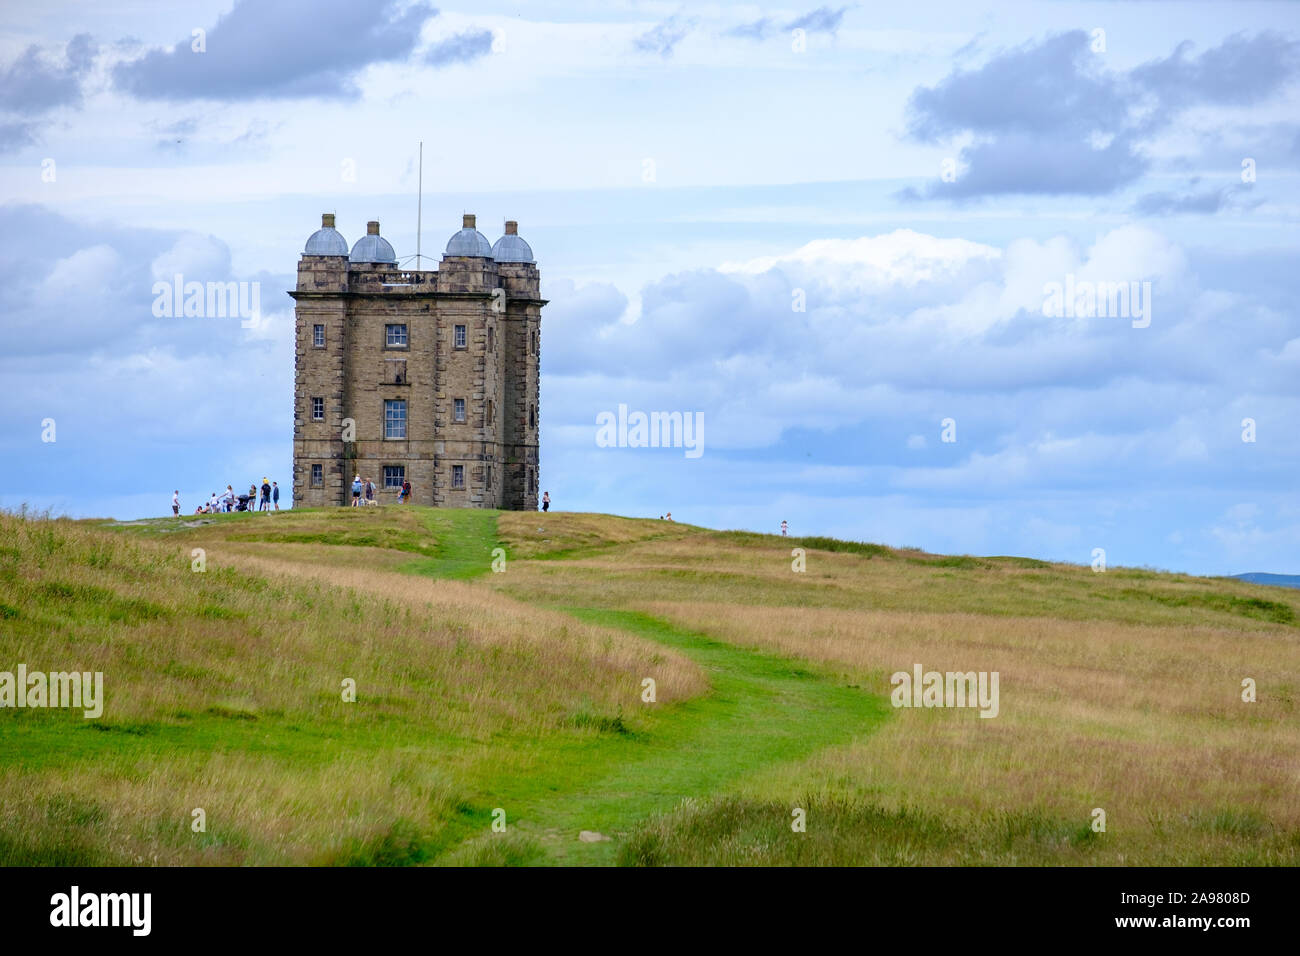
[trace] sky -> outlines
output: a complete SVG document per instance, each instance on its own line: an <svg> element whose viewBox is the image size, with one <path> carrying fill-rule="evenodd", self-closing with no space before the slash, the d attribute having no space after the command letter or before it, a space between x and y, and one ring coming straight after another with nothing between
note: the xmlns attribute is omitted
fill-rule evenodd
<svg viewBox="0 0 1300 956"><path fill-rule="evenodd" d="M417 252L418 143L424 141L421 253L434 263L468 211L491 241L515 218L543 276L540 484L558 509L677 519L713 527L828 535L946 553L1013 554L1089 565L1102 548L1107 564L1214 574L1300 571L1300 313L1300 5L1286 2L916 2L907 4L481 3L456 7L401 0L238 0L96 4L50 1L0 11L0 506L125 519L167 513L176 487L188 512L213 490L271 477L292 485L293 285L302 245L329 211L350 243L376 218L402 260ZM619 407L699 416L703 449L600 447L596 420ZM240 283L259 291L259 317L157 315L155 285L180 273L187 281Z"/></svg>

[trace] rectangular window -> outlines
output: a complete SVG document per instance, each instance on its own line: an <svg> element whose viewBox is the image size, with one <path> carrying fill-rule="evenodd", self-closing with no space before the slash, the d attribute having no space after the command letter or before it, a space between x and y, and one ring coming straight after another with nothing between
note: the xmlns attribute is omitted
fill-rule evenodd
<svg viewBox="0 0 1300 956"><path fill-rule="evenodd" d="M406 371L406 359L401 359L385 358L384 363L384 382L387 384L407 384Z"/></svg>
<svg viewBox="0 0 1300 956"><path fill-rule="evenodd" d="M466 419L466 403L464 398L456 398L453 400L454 408L454 421L463 423Z"/></svg>
<svg viewBox="0 0 1300 956"><path fill-rule="evenodd" d="M322 324L315 324L313 327L313 347L318 348L325 348L325 326Z"/></svg>
<svg viewBox="0 0 1300 956"><path fill-rule="evenodd" d="M386 466L383 466L383 487L389 489L400 489L405 479L405 470L404 466Z"/></svg>
<svg viewBox="0 0 1300 956"><path fill-rule="evenodd" d="M533 332L531 336L531 352L536 355L537 352L537 333Z"/></svg>
<svg viewBox="0 0 1300 956"><path fill-rule="evenodd" d="M384 400L384 439L406 439L406 400Z"/></svg>
<svg viewBox="0 0 1300 956"><path fill-rule="evenodd" d="M464 465L452 465L452 488L464 488Z"/></svg>
<svg viewBox="0 0 1300 956"><path fill-rule="evenodd" d="M386 348L408 348L407 326L405 324L388 324L386 327Z"/></svg>
<svg viewBox="0 0 1300 956"><path fill-rule="evenodd" d="M487 332L487 352L494 352L494 330L492 327L488 327Z"/></svg>
<svg viewBox="0 0 1300 956"><path fill-rule="evenodd" d="M467 327L464 325L455 325L454 330L454 347L457 349L465 349L467 346Z"/></svg>
<svg viewBox="0 0 1300 956"><path fill-rule="evenodd" d="M324 421L324 404L323 397L311 397L311 416L313 421Z"/></svg>
<svg viewBox="0 0 1300 956"><path fill-rule="evenodd" d="M486 485L489 490L492 486L493 474L492 464L488 464L486 470Z"/></svg>
<svg viewBox="0 0 1300 956"><path fill-rule="evenodd" d="M486 424L489 428L495 424L495 409L493 400L489 399L487 403L487 419Z"/></svg>
<svg viewBox="0 0 1300 956"><path fill-rule="evenodd" d="M323 485L323 464L311 464L311 477L310 482L312 486L318 487Z"/></svg>
<svg viewBox="0 0 1300 956"><path fill-rule="evenodd" d="M529 428L535 427L535 406L531 405L529 407Z"/></svg>

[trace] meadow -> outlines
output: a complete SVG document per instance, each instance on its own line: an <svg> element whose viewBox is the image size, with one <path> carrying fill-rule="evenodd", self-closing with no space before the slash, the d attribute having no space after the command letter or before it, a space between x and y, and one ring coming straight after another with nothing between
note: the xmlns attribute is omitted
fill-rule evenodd
<svg viewBox="0 0 1300 956"><path fill-rule="evenodd" d="M0 709L0 864L245 865L716 865L1296 865L1300 860L1300 591L1120 567L1104 571L1012 557L945 556L827 538L794 539L611 516L388 507L93 522L0 513L0 669L103 671L106 707L98 720L67 709ZM998 671L1002 698L996 719L971 709L891 707L890 675L919 663L930 670ZM792 548L803 548L806 571L792 570ZM1242 701L1245 678L1257 686L1255 701Z"/></svg>

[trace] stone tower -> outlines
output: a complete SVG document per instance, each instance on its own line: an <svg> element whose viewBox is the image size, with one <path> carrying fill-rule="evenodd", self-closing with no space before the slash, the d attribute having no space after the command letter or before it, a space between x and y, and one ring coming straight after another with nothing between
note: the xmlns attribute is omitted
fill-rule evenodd
<svg viewBox="0 0 1300 956"><path fill-rule="evenodd" d="M438 270L403 270L375 221L350 250L327 213L300 258L295 299L296 350L293 500L296 506L335 506L349 503L353 475L372 480L381 503L395 502L403 480L410 480L414 504L536 510L538 502L538 430L540 323L539 271L513 220L494 246L477 230L474 215L464 215L463 228L451 237Z"/></svg>

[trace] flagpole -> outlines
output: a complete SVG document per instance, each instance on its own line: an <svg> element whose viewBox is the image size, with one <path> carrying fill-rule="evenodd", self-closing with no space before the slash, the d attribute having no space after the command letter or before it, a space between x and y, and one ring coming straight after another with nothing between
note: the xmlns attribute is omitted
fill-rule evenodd
<svg viewBox="0 0 1300 956"><path fill-rule="evenodd" d="M422 269L421 246L422 218L422 143L420 140L419 149L419 163L418 186L417 213L417 270Z"/></svg>

